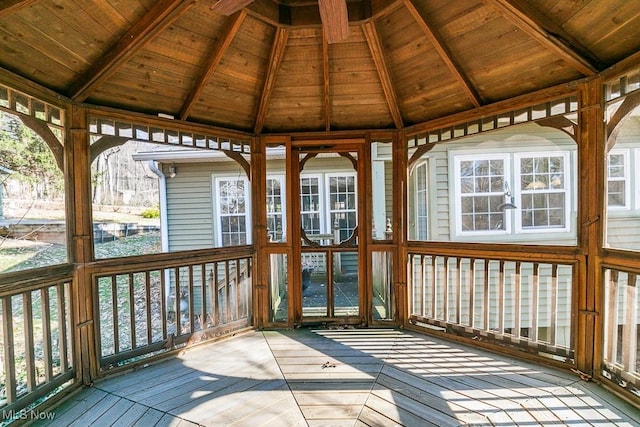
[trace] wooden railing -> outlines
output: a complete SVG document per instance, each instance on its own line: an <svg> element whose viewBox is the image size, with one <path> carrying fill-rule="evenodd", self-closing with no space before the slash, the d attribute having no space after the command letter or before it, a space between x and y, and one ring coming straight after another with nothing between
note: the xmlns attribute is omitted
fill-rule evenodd
<svg viewBox="0 0 640 427"><path fill-rule="evenodd" d="M471 338L478 341L508 346L569 362L573 359L572 314L573 285L575 274L574 263L571 256L565 256L566 261L550 261L549 257L536 258L530 254L515 255L505 258L496 253L495 258L484 258L473 256L456 256L454 251L438 253L420 250L408 252L408 273L410 322L417 325Z"/></svg>
<svg viewBox="0 0 640 427"><path fill-rule="evenodd" d="M195 342L219 336L250 325L252 321L251 309L252 251L250 247L233 250L197 251L190 254L162 254L144 257L138 262L132 258L125 266L113 260L108 264L101 264L100 271L94 274L94 281L97 347L100 367L104 370L123 365Z"/></svg>
<svg viewBox="0 0 640 427"><path fill-rule="evenodd" d="M2 328L0 335L2 341L0 345L2 372L0 397L1 423L11 421L12 418L20 417L20 411L53 393L76 383L76 373L73 340L71 295L72 271L70 265L24 272L4 274L0 289L0 315L2 319Z"/></svg>
<svg viewBox="0 0 640 427"><path fill-rule="evenodd" d="M605 269L604 274L604 348L602 374L623 388L635 391L636 396L640 387L640 371L638 353L640 337L640 294L638 290L640 276L637 272L625 271L614 269Z"/></svg>

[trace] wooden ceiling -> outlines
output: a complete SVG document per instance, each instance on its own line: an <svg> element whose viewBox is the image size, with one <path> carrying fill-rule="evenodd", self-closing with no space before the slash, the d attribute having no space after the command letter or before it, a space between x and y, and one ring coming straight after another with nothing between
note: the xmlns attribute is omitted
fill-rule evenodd
<svg viewBox="0 0 640 427"><path fill-rule="evenodd" d="M255 0L229 17L212 8L217 0L6 0L0 3L0 66L76 101L152 114L165 113L180 119L259 134L287 132L401 128L593 75L640 50L640 0L347 0L349 20L348 37L343 41L327 43L316 0Z"/></svg>

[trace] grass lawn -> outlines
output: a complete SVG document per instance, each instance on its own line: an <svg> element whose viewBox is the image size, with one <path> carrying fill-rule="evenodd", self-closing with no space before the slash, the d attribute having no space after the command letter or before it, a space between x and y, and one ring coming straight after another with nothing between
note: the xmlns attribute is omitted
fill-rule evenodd
<svg viewBox="0 0 640 427"><path fill-rule="evenodd" d="M65 263L67 259L65 246L18 240L6 239L0 241L0 273L48 266ZM96 244L95 250L96 258L100 259L148 254L160 252L160 234L156 232L142 235L137 235L119 239L115 241L100 244Z"/></svg>

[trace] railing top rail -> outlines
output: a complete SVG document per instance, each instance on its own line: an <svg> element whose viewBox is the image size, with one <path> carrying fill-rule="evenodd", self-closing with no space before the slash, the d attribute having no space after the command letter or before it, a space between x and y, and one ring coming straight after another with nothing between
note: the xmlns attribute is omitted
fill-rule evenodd
<svg viewBox="0 0 640 427"><path fill-rule="evenodd" d="M14 272L0 274L0 297L8 296L22 293L26 291L38 289L64 282L71 281L73 277L73 265L69 264L59 265Z"/></svg>

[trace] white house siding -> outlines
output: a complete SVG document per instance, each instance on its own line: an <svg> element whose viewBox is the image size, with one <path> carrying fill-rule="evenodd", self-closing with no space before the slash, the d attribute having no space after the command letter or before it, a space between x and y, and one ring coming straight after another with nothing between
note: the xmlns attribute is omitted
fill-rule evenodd
<svg viewBox="0 0 640 427"><path fill-rule="evenodd" d="M640 125L640 116L634 116L627 119L622 125L613 150L623 150L628 153L627 176L626 185L630 185L628 208L612 208L607 211L607 235L606 244L613 248L633 250L640 251Z"/></svg>
<svg viewBox="0 0 640 427"><path fill-rule="evenodd" d="M424 156L423 160L428 160L430 184L429 229L429 240L442 241L467 241L497 243L515 243L560 244L574 245L576 241L575 214L576 168L575 164L577 145L569 136L558 130L533 124L528 124L508 128L455 141L438 144ZM456 177L453 172L454 156L468 154L518 152L541 152L564 151L572 153L570 160L571 166L567 176L571 190L569 194L572 226L570 232L555 232L499 235L456 235L454 203ZM518 211L517 209L510 212L515 215ZM513 172L513 164L509 167Z"/></svg>
<svg viewBox="0 0 640 427"><path fill-rule="evenodd" d="M216 242L213 191L213 183L212 176L245 176L244 171L233 163L192 163L176 164L177 172L175 178L167 178L167 215L169 251L193 250L216 247ZM198 270L194 273L194 290L195 312L199 313L201 309L201 274ZM188 280L188 269L180 269L180 280L184 285ZM175 295L175 281L172 272L169 279L170 286L169 295ZM206 277L210 277L212 267L208 264Z"/></svg>

